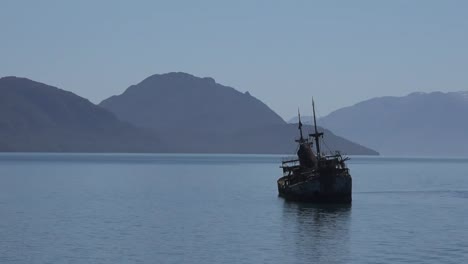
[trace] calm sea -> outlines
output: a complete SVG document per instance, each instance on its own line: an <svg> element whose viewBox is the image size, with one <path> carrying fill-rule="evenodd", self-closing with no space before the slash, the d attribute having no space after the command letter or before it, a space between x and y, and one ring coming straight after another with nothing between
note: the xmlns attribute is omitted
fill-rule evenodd
<svg viewBox="0 0 468 264"><path fill-rule="evenodd" d="M262 263L468 263L468 159L353 157L349 164L353 178L353 206L319 206L286 202L277 196L276 180L281 174L279 167L281 156L239 155L69 154L0 154L0 263Z"/></svg>

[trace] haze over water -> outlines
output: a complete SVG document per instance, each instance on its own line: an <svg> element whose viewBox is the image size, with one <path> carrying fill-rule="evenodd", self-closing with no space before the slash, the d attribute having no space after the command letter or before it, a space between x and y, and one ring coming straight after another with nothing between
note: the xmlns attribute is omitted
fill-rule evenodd
<svg viewBox="0 0 468 264"><path fill-rule="evenodd" d="M353 178L353 203L351 207L335 206L318 206L286 202L277 196L276 181L282 172L278 168L281 156L265 155L198 155L88 154L0 154L0 263L312 263L463 263L468 257L468 159L353 157L349 164Z"/></svg>

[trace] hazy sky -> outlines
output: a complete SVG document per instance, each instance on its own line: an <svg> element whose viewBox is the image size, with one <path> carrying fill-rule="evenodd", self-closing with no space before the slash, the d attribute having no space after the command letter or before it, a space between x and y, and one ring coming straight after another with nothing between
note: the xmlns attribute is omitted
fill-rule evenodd
<svg viewBox="0 0 468 264"><path fill-rule="evenodd" d="M12 75L26 77L72 91L97 103L111 95L119 94L130 85L137 83L151 74L182 71L203 77L211 76L221 83L252 94L262 100L286 119L296 114L298 105L306 112L310 110L310 97L315 96L320 115L371 97L387 95L403 95L415 91L449 91L468 90L468 1L431 0L344 1L153 1L44 1L1 0L0 5L0 76Z"/></svg>

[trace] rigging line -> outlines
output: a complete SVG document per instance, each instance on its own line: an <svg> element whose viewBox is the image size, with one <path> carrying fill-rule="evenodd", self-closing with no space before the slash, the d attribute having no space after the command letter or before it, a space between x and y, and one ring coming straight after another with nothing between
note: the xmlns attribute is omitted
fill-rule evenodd
<svg viewBox="0 0 468 264"><path fill-rule="evenodd" d="M318 125L323 129L327 128L328 130L328 126L327 124L323 118L324 117L320 114L320 110L317 110L316 108L316 112L318 119L316 119L320 121Z"/></svg>
<svg viewBox="0 0 468 264"><path fill-rule="evenodd" d="M316 109L315 109L317 117L319 117L316 119L320 120L319 126L321 127L322 131L323 133L326 126L326 125L323 119L321 118L324 117L320 114L320 110ZM326 144L325 139L323 137L320 139L323 144L324 144L326 148L329 152L331 154L333 154L333 152L330 147Z"/></svg>
<svg viewBox="0 0 468 264"><path fill-rule="evenodd" d="M333 153L331 149L326 143L324 139L322 137L322 142L328 150L330 153L330 154L334 154Z"/></svg>

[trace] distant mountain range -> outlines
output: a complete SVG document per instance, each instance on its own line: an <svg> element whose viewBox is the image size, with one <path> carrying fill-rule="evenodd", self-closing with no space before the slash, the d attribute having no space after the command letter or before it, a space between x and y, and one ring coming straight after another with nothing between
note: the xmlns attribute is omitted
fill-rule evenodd
<svg viewBox="0 0 468 264"><path fill-rule="evenodd" d="M264 103L251 95L217 83L211 78L200 78L184 73L170 73L150 76L138 84L130 86L123 94L111 97L96 105L72 93L24 78L10 77L0 78L0 151L77 152L158 152L215 153L293 153L296 146L293 140L298 134L297 125L287 123ZM325 131L325 141L330 151L339 150L349 154L375 155L379 153L360 144L376 149L386 155L468 155L468 123L464 120L468 113L468 92L455 92L447 93L436 92L432 93L413 93L403 97L382 97L370 99L349 107L342 108L318 120L318 124L331 130L318 128ZM302 117L303 124L311 123L311 117ZM307 131L311 131L311 126L304 126ZM289 123L296 123L298 119L292 119Z"/></svg>
<svg viewBox="0 0 468 264"><path fill-rule="evenodd" d="M208 153L293 153L296 147L293 140L298 134L297 126L288 124L265 104L248 93L241 93L234 89L218 84L212 78L200 78L184 73L171 73L160 75L154 75L135 85L128 88L123 94L106 99L98 106L81 97L69 92L24 78L10 77L0 78L0 151L33 152L143 152ZM377 155L377 152L337 136L326 129L327 145L333 150L341 150L348 154Z"/></svg>
<svg viewBox="0 0 468 264"><path fill-rule="evenodd" d="M318 123L333 131L339 135L373 148L385 155L412 155L447 156L468 155L468 123L465 118L468 114L468 92L452 92L448 93L435 92L431 93L414 93L401 97L380 97L364 101L352 106L339 109L320 119Z"/></svg>
<svg viewBox="0 0 468 264"><path fill-rule="evenodd" d="M111 97L98 104L113 113L122 120L139 127L149 128L157 131L162 141L167 143L173 152L222 153L294 153L297 144L292 140L298 135L297 126L287 124L282 118L262 102L248 93L242 93L232 88L217 83L211 78L201 78L185 73L170 73L150 76L138 84L129 87L123 94ZM331 150L340 150L349 154L376 155L377 152L337 136L327 130L326 135L327 144Z"/></svg>

